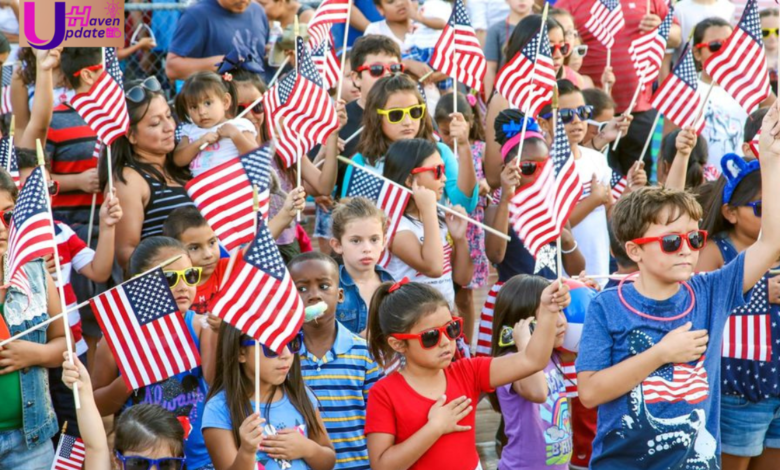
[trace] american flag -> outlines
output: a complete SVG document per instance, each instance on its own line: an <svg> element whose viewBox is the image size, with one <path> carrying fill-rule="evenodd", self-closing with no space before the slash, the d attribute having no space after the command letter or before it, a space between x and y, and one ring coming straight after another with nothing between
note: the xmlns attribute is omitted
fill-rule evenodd
<svg viewBox="0 0 780 470"><path fill-rule="evenodd" d="M467 12L461 0L455 0L453 11L447 24L441 33L431 58L431 66L437 70L476 90L481 90L486 71L487 63L480 43L472 26Z"/></svg>
<svg viewBox="0 0 780 470"><path fill-rule="evenodd" d="M346 23L348 19L351 0L324 0L317 9L307 26L309 37L309 45L314 49L322 42L328 38L333 24L342 23Z"/></svg>
<svg viewBox="0 0 780 470"><path fill-rule="evenodd" d="M613 169L612 171L612 175L610 179L610 184L612 197L616 202L623 194L628 184L627 179L618 172Z"/></svg>
<svg viewBox="0 0 780 470"><path fill-rule="evenodd" d="M179 373L194 369L200 365L200 357L161 268L157 268L141 276L132 279L90 300L91 306L115 359L128 390L133 390L162 381Z"/></svg>
<svg viewBox="0 0 780 470"><path fill-rule="evenodd" d="M2 65L2 88L0 92L0 115L8 114L12 112L11 91L11 86L13 70L13 63Z"/></svg>
<svg viewBox="0 0 780 470"><path fill-rule="evenodd" d="M297 37L297 70L292 71L266 92L265 100L269 123L272 133L278 128L281 134L275 136L277 140L276 150L288 168L292 166L299 158L310 150L318 143L323 144L330 134L338 128L338 118L333 104L328 94L322 87L322 78L317 70L301 37Z"/></svg>
<svg viewBox="0 0 780 470"><path fill-rule="evenodd" d="M493 286L486 296L485 302L481 311L478 333L476 355L479 356L491 356L492 345L493 323L494 311L496 299L503 282L497 281Z"/></svg>
<svg viewBox="0 0 780 470"><path fill-rule="evenodd" d="M558 238L582 192L582 185L573 160L569 143L562 121L557 119L551 156L534 182L518 188L510 203L510 220L515 231L528 249L535 257L544 246Z"/></svg>
<svg viewBox="0 0 780 470"><path fill-rule="evenodd" d="M270 194L270 179L272 152L268 144L239 157L230 160L203 173L189 182L185 187L190 197L216 234L223 246L229 251L253 240L256 226L256 217L253 205L253 187L256 186L258 191L259 211L264 218L268 218Z"/></svg>
<svg viewBox="0 0 780 470"><path fill-rule="evenodd" d="M17 187L20 188L20 177L17 157L14 146L13 146L9 136L4 136L0 141L0 168L7 170Z"/></svg>
<svg viewBox="0 0 780 470"><path fill-rule="evenodd" d="M391 244L410 197L410 193L399 185L382 179L362 167L357 169L350 180L345 193L347 197L364 197L374 202L380 209L384 211L388 219L385 238L388 248ZM380 266L386 267L391 259L389 249L385 249L379 261Z"/></svg>
<svg viewBox="0 0 780 470"><path fill-rule="evenodd" d="M55 247L55 240L52 217L48 207L48 191L42 167L36 166L23 186L13 213L11 225L8 238L9 268L11 282L26 292L30 292L28 283L22 267L30 261L54 253Z"/></svg>
<svg viewBox="0 0 780 470"><path fill-rule="evenodd" d="M63 433L60 438L56 454L56 458L51 468L53 470L82 470L86 452L85 446L81 438L74 437Z"/></svg>
<svg viewBox="0 0 780 470"><path fill-rule="evenodd" d="M80 470L84 465L84 458L87 452L86 447L84 447L84 441L79 437L68 436L67 434L63 434L60 438L60 442L57 446L57 457L51 467L52 470Z"/></svg>
<svg viewBox="0 0 780 470"><path fill-rule="evenodd" d="M323 89L329 90L335 87L339 83L340 67L339 60L333 42L332 35L329 34L326 40L321 42L317 47L312 49L311 58L322 77Z"/></svg>
<svg viewBox="0 0 780 470"><path fill-rule="evenodd" d="M714 53L704 64L704 68L714 81L732 96L743 108L748 114L752 113L763 100L769 96L770 86L762 35L756 0L748 0L742 17L730 36L718 52Z"/></svg>
<svg viewBox="0 0 780 470"><path fill-rule="evenodd" d="M768 281L765 275L752 291L749 303L735 310L729 317L723 334L722 357L760 361L769 361L772 357L771 315L767 285Z"/></svg>
<svg viewBox="0 0 780 470"><path fill-rule="evenodd" d="M691 46L683 53L679 62L657 90L652 99L652 106L680 128L693 126L701 105L701 97L698 91L698 80ZM704 119L699 119L696 128L697 135L701 133L705 125Z"/></svg>
<svg viewBox="0 0 780 470"><path fill-rule="evenodd" d="M75 95L70 102L79 114L93 130L104 144L109 145L117 138L125 134L129 126L129 119L124 95L122 73L117 60L115 48L106 48L105 61L105 71L98 78L88 92Z"/></svg>
<svg viewBox="0 0 780 470"><path fill-rule="evenodd" d="M225 288L219 294L213 305L213 313L274 351L278 351L294 337L300 329L304 316L304 306L276 245L268 230L264 220L259 220L254 240L244 255L238 258Z"/></svg>
<svg viewBox="0 0 780 470"><path fill-rule="evenodd" d="M672 23L674 8L670 7L666 16L659 26L655 30L643 35L632 41L629 47L629 52L635 69L640 80L640 84L649 84L654 82L658 76L665 53L667 41Z"/></svg>
<svg viewBox="0 0 780 470"><path fill-rule="evenodd" d="M590 17L585 24L585 28L600 42L607 48L613 47L616 34L625 26L625 22L620 2L620 0L595 0L590 10Z"/></svg>
<svg viewBox="0 0 780 470"><path fill-rule="evenodd" d="M542 23L540 32L533 36L526 46L499 71L496 81L496 88L500 94L508 100L511 105L524 111L527 116L537 116L544 106L551 103L553 90L556 84L555 72L546 24Z"/></svg>
<svg viewBox="0 0 780 470"><path fill-rule="evenodd" d="M709 394L709 387L707 373L703 365L706 356L701 356L697 363L693 366L684 363L678 364L667 364L663 366L642 382L645 402L650 403L668 402L673 403L684 401L690 404L696 404L706 399Z"/></svg>

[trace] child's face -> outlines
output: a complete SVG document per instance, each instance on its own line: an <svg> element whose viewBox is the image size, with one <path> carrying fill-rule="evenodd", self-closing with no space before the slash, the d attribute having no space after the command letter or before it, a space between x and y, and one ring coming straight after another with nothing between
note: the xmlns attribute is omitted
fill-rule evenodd
<svg viewBox="0 0 780 470"><path fill-rule="evenodd" d="M384 228L380 220L376 218L355 219L345 225L343 234L340 240L332 238L331 245L336 253L342 255L345 266L360 271L373 271L384 248Z"/></svg>
<svg viewBox="0 0 780 470"><path fill-rule="evenodd" d="M202 268L201 284L205 283L213 273L220 258L220 251L217 238L210 226L206 225L201 225L203 226L190 228L181 233L179 240L185 247L194 266Z"/></svg>
<svg viewBox="0 0 780 470"><path fill-rule="evenodd" d="M564 36L564 32L559 28L556 28L549 30L548 35L551 47L558 46L563 46L565 42ZM556 76L559 74L560 70L564 63L564 55L561 53L559 48L554 48L552 56Z"/></svg>
<svg viewBox="0 0 780 470"><path fill-rule="evenodd" d="M405 113L402 120L397 123L390 123L387 116L382 116L382 129L383 133L392 143L401 140L415 138L418 134L422 120L427 118L423 115L421 119L416 120L412 119L410 113ZM388 110L400 108L408 108L416 105L421 104L415 94L411 92L396 92L389 97L383 109Z"/></svg>
<svg viewBox="0 0 780 470"><path fill-rule="evenodd" d="M382 0L380 5L377 9L385 18L385 20L391 23L402 23L408 21L409 15L410 4L409 0Z"/></svg>
<svg viewBox="0 0 780 470"><path fill-rule="evenodd" d="M246 377L254 381L255 379L255 372L257 365L255 359L255 348L260 347L260 377L261 381L267 384L278 386L282 384L286 379L294 359L294 354L292 354L287 346L283 348L281 354L275 357L270 357L265 356L262 346L257 346L242 347L239 354L239 362L245 364L243 371Z"/></svg>
<svg viewBox="0 0 780 470"><path fill-rule="evenodd" d="M450 148L454 148L454 140L450 133L450 122L451 122L448 118L447 120L437 121L437 125L439 133L439 135L444 143ZM471 125L470 121L469 123L470 127Z"/></svg>
<svg viewBox="0 0 780 470"><path fill-rule="evenodd" d="M520 186L526 186L533 183L537 179L540 174L544 164L549 164L549 151L546 145L538 141L534 144L526 142L523 146L521 162L534 162L538 164L535 174L530 175L526 175L521 172L520 179ZM504 166L509 165L516 165L516 158L514 158L504 164Z"/></svg>
<svg viewBox="0 0 780 470"><path fill-rule="evenodd" d="M13 210L15 205L13 199L9 193L5 191L0 191L0 211L5 212ZM8 229L4 223L0 222L0 256L4 255L7 251L8 247Z"/></svg>
<svg viewBox="0 0 780 470"><path fill-rule="evenodd" d="M563 30L563 34L565 42L573 45L574 41L577 36L577 31L574 24L573 20L571 16L567 14L557 14L559 15L554 15L554 19L562 26Z"/></svg>
<svg viewBox="0 0 780 470"><path fill-rule="evenodd" d="M735 207L725 206L721 209L724 217L735 226L735 230L739 233L753 240L757 240L761 229L761 218L756 216L752 207L746 206ZM762 198L761 191L757 191L759 192L752 198L751 202L760 201Z"/></svg>
<svg viewBox="0 0 780 470"><path fill-rule="evenodd" d="M231 99L230 95L226 93L220 97L214 93L210 93L198 103L191 104L188 108L188 114L194 124L201 128L209 128L220 124L225 118L227 109L231 106Z"/></svg>
<svg viewBox="0 0 780 470"><path fill-rule="evenodd" d="M351 78L351 64L348 59L344 65L344 78L341 82L341 94L342 98L348 103L358 99L361 97L360 89L356 87L354 82Z"/></svg>
<svg viewBox="0 0 780 470"><path fill-rule="evenodd" d="M601 123L607 122L614 118L614 108L605 108L600 114L593 117L592 120L596 122ZM597 125L587 123L585 137L582 142L584 145L588 143L599 133Z"/></svg>
<svg viewBox="0 0 780 470"><path fill-rule="evenodd" d="M584 140L587 129L587 123L581 120L579 115L575 115L571 123L565 124L565 128L569 141L572 146L580 144ZM575 92L559 97L559 109L577 109L582 106L585 106L584 98L580 92Z"/></svg>
<svg viewBox="0 0 780 470"><path fill-rule="evenodd" d="M451 363L456 347L456 341L452 340L445 334L440 334L439 344L429 349L423 348L419 339L399 340L391 337L387 339L391 347L406 357L407 362L429 369L444 369ZM449 309L444 306L439 306L434 312L424 316L412 327L408 334L418 334L431 329L444 326L451 322L453 317Z"/></svg>
<svg viewBox="0 0 780 470"><path fill-rule="evenodd" d="M184 254L178 259L163 268L164 271L183 271L193 266L189 256L179 250L171 248L167 248L160 251L156 257L149 261L148 265L152 268L169 259ZM194 299L196 293L197 287L188 285L180 275L177 284L171 288L174 297L177 305L181 313L185 313L190 307Z"/></svg>
<svg viewBox="0 0 780 470"><path fill-rule="evenodd" d="M626 244L626 250L629 257L640 266L640 271L662 281L670 284L689 280L698 261L699 251L692 251L687 242L683 240L680 251L673 253L667 253L662 250L660 242L654 242L638 245L629 240ZM699 229L698 221L691 219L686 213L667 224L653 223L640 238L659 237L673 233L684 234ZM671 209L667 207L662 210L657 220L665 221L676 217L669 217Z"/></svg>
<svg viewBox="0 0 780 470"><path fill-rule="evenodd" d="M337 269L332 263L321 260L310 260L296 263L290 268L290 275L306 308L323 301L327 306L327 310L316 322L327 324L334 320L337 304L343 301L343 293L339 286L339 275Z"/></svg>
<svg viewBox="0 0 780 470"><path fill-rule="evenodd" d="M555 338L554 343L554 348L558 348L562 347L564 340L565 335L568 326L568 322L563 312L560 312L557 317Z"/></svg>
<svg viewBox="0 0 780 470"><path fill-rule="evenodd" d="M442 197L447 179L443 171L441 174L441 178L437 180L437 167L443 165L443 161L438 151L435 151L433 154L424 160L418 169L425 169L425 171L410 175L410 182L415 181L420 186L429 189L437 194L437 200Z"/></svg>
<svg viewBox="0 0 780 470"><path fill-rule="evenodd" d="M761 26L762 30L769 29L773 30L768 37L764 35L763 40L767 52L772 51L777 51L778 43L778 33L777 28L780 27L780 17L776 16L768 16L761 18Z"/></svg>
<svg viewBox="0 0 780 470"><path fill-rule="evenodd" d="M363 70L359 72L352 70L351 75L354 86L360 90L360 95L364 101L376 82L391 73L385 67L384 74L378 77L374 77L369 70ZM382 53L375 54L367 54L362 65L367 66L375 64L381 64L387 66L400 63L399 57Z"/></svg>
<svg viewBox="0 0 780 470"><path fill-rule="evenodd" d="M261 92L250 82L235 82L236 84L237 96L238 104L248 105L253 103L262 96ZM244 116L253 123L259 135L264 123L264 113L256 114L252 109Z"/></svg>
<svg viewBox="0 0 780 470"><path fill-rule="evenodd" d="M532 11L533 4L533 0L507 0L507 4L509 5L511 11L517 15L523 17L530 15Z"/></svg>
<svg viewBox="0 0 780 470"><path fill-rule="evenodd" d="M729 26L712 26L707 28L703 36L701 43L704 44L708 44L713 41L720 41L721 45L732 33L732 28ZM693 53L696 60L702 63L706 61L714 53L710 51L708 47L701 47L703 48L694 47Z"/></svg>
<svg viewBox="0 0 780 470"><path fill-rule="evenodd" d="M184 456L174 453L171 443L164 440L158 440L156 446L142 450L126 450L121 454L125 457L143 457L149 459L180 458ZM116 465L114 468L123 468L123 466L116 456L113 457Z"/></svg>

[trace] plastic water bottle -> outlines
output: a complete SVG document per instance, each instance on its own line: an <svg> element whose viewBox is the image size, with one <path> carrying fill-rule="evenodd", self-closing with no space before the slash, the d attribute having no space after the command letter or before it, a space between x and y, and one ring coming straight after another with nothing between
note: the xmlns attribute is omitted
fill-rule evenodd
<svg viewBox="0 0 780 470"><path fill-rule="evenodd" d="M283 33L283 29L279 21L272 21L269 35L269 39L267 45L267 52L268 62L271 67L278 67L282 64L277 63L274 59L273 54L273 50L275 45L282 37Z"/></svg>

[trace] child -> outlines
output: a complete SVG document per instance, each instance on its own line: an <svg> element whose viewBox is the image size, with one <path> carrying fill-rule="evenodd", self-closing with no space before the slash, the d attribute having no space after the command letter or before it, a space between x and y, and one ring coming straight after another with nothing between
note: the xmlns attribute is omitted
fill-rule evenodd
<svg viewBox="0 0 780 470"><path fill-rule="evenodd" d="M320 317L303 324L303 335L304 343L300 353L302 374L305 382L321 402L321 412L329 436L334 445L336 453L336 469L370 469L363 428L365 424L365 409L369 391L382 376L382 371L369 354L365 340L349 330L336 319L336 309L344 300L343 291L337 287L339 283L339 267L333 259L321 253L310 252L297 256L287 267L304 304L309 307L324 303L326 308Z"/></svg>
<svg viewBox="0 0 780 470"><path fill-rule="evenodd" d="M670 188L692 190L711 180L716 179L719 174L718 170L708 163L708 152L706 139L698 139L693 129L678 129L663 137L661 148L661 155L657 164L657 175L659 184Z"/></svg>
<svg viewBox="0 0 780 470"><path fill-rule="evenodd" d="M494 24L487 29L484 45L484 53L487 64L487 68L484 81L485 92L485 96L491 96L499 68L506 62L504 52L508 42L509 37L517 24L524 18L532 14L533 0L506 0L510 10L509 14L504 21Z"/></svg>
<svg viewBox="0 0 780 470"><path fill-rule="evenodd" d="M409 188L413 191L389 248L392 255L387 267L388 272L396 279L408 278L414 281L430 285L439 290L448 303L451 309L455 309L454 283L467 286L471 279L473 267L466 238L466 221L448 214L444 223L439 218L436 203L442 196L446 179L443 162L436 145L425 139L408 139L396 142L389 147L383 175L390 180ZM459 213L464 213L462 207L456 207Z"/></svg>
<svg viewBox="0 0 780 470"><path fill-rule="evenodd" d="M234 87L229 81L225 81L214 72L198 72L187 79L176 99L176 110L179 120L186 123L181 130L182 137L174 152L174 163L180 167L189 166L194 177L234 157L248 152L257 147L255 127L245 118L233 119L236 115L237 95ZM204 144L209 144L204 150L199 149Z"/></svg>
<svg viewBox="0 0 780 470"><path fill-rule="evenodd" d="M62 380L70 390L77 383L81 406L77 412L79 425L82 430L81 437L85 447L83 470L103 470L111 468L136 469L150 469L154 465L161 470L183 470L186 462L188 468L192 468L192 463L185 458L184 447L188 436L179 420L174 414L158 405L146 404L137 405L129 409L118 418L114 426L113 453L110 449L104 426L94 398L90 377L83 363L76 359L74 365L70 363L66 352L64 356ZM69 423L67 435L71 435L70 426L77 423Z"/></svg>
<svg viewBox="0 0 780 470"><path fill-rule="evenodd" d="M57 278L55 261L51 255L44 258L49 272L55 282L55 286L63 289L70 328L74 343L76 355L86 364L88 346L82 335L81 316L76 306L78 301L70 281L73 270L91 280L99 283L106 282L110 276L113 268L115 226L122 217L122 210L118 199L115 195L111 198L106 198L101 206L99 216L100 236L95 251L88 247L66 223L55 221L54 232L58 250L62 279ZM75 421L75 406L72 395L63 385L60 379L63 370L58 367L49 370L52 400L61 427L66 421L72 421L71 434L78 437L80 429ZM36 151L29 149L16 149L20 180L22 187L38 163ZM60 185L52 180L48 169L49 163L47 158L45 175L49 183L49 192L53 199L57 194Z"/></svg>
<svg viewBox="0 0 780 470"><path fill-rule="evenodd" d="M763 41L766 53L767 61L767 65L769 70L770 82L774 93L777 94L777 83L778 65L777 61L778 49L778 39L780 36L780 10L777 8L769 8L759 11Z"/></svg>
<svg viewBox="0 0 780 470"><path fill-rule="evenodd" d="M401 53L404 54L408 52L408 48L405 43L406 37L412 29L412 10L414 6L410 0L374 0L377 9L384 18L383 20L371 23L365 27L364 36L375 35L379 35L392 39L400 49Z"/></svg>
<svg viewBox="0 0 780 470"><path fill-rule="evenodd" d="M744 129L742 149L743 154L747 157L759 158L758 147L759 133L763 119L768 111L768 108L760 108L751 113L746 120L744 125Z"/></svg>
<svg viewBox="0 0 780 470"><path fill-rule="evenodd" d="M219 372L209 393L203 424L203 433L216 470L262 467L267 470L277 470L289 468L293 470L326 470L334 468L335 453L315 404L317 399L303 383L299 354L303 342L301 332L278 354L261 345L263 356L259 365L255 363L255 340L228 324L223 322L219 335L217 364ZM254 403L255 367L259 367L261 404ZM253 411L260 406L260 414Z"/></svg>
<svg viewBox="0 0 780 470"><path fill-rule="evenodd" d="M674 18L679 24L681 31L681 38L689 38L695 27L701 22L710 18L715 18L723 20L729 23L737 22L739 18L734 19L735 4L727 0L692 0L675 4L674 13ZM683 40L681 45L676 49L674 60L676 62L684 47L687 41ZM767 58L769 59L769 52L767 47ZM766 46L766 39L764 39L765 44Z"/></svg>
<svg viewBox="0 0 780 470"><path fill-rule="evenodd" d="M438 103L434 117L442 140L448 146L454 149L454 140L459 139L460 146L468 146L471 150L473 161L479 188L479 198L476 208L468 216L481 223L484 218L484 210L487 205L487 198L490 188L484 177L483 168L483 157L485 148L483 122L479 109L476 96L471 93L465 96L459 93L457 98L458 102L457 107L462 113L467 125L466 129L459 127L455 129L460 135L451 133L450 125L454 110L452 93L445 95ZM485 254L484 230L473 224L468 224L467 231L467 237L470 255L474 266L474 272L471 280L468 285L460 286L456 289L456 301L458 310L467 326L465 335L467 344L472 337L475 313L474 311L473 290L486 285L489 274L488 260Z"/></svg>
<svg viewBox="0 0 780 470"><path fill-rule="evenodd" d="M762 158L761 186L767 190L767 215L762 218L762 236L724 268L711 273L691 277L700 251L706 243L706 233L698 229L701 208L692 196L680 191L646 187L620 200L614 210L612 222L616 237L640 268L634 283L603 292L592 302L585 320L577 365L580 401L587 407L599 406L598 427L590 468L689 468L694 464L704 468L715 468L720 465L719 405L721 381L720 353L729 312L745 303L743 294L754 286L780 255L780 194L780 146L775 138L780 131L777 106L773 106L764 121L760 143Z"/></svg>
<svg viewBox="0 0 780 470"><path fill-rule="evenodd" d="M614 287L618 287L620 279L625 276L638 272L638 266L627 254L624 247L618 242L611 227L609 228L610 241L610 254L614 259L618 270L614 272L615 277L611 277L604 287L604 290L609 289Z"/></svg>
<svg viewBox="0 0 780 470"><path fill-rule="evenodd" d="M344 53L339 53L339 60L344 62L343 80L341 82L341 95L347 104L352 102L360 98L361 94L360 90L351 79L351 74L352 70L350 56L351 58L351 50Z"/></svg>
<svg viewBox="0 0 780 470"><path fill-rule="evenodd" d="M365 331L367 327L368 307L375 292L381 283L394 280L386 270L377 264L385 248L385 228L387 224L387 218L384 212L376 207L370 200L360 197L354 197L343 201L334 208L332 216L332 236L330 243L335 253L341 256L343 263L339 269L339 287L344 293L343 301L336 306L336 317L339 323L351 331L365 338Z"/></svg>
<svg viewBox="0 0 780 470"><path fill-rule="evenodd" d="M434 142L432 121L427 114L427 108L415 82L404 74L397 74L379 79L374 85L367 99L365 109L374 111L365 114L363 121L364 129L360 135L359 153L352 158L354 163L382 174L385 163L385 157L391 144L406 139L419 138ZM444 162L446 181L444 193L451 204L463 206L467 212L473 211L478 201L478 186L470 146L460 146L457 158L446 144L436 143L436 147ZM456 133L460 129L464 130L468 127L461 113L455 113L450 124L451 132ZM344 197L353 171L357 171L350 166L346 169L341 196Z"/></svg>
<svg viewBox="0 0 780 470"><path fill-rule="evenodd" d="M572 454L572 435L565 383L561 367L561 359L555 349L562 347L567 325L566 317L560 312L556 322L555 337L552 355L544 370L511 383L496 388L495 394L489 395L495 410L502 412L504 429L508 442L503 448L498 466L502 470L534 468L548 468L567 470ZM516 351L521 353L526 350L533 331L533 321L546 313L541 310L541 295L551 282L538 276L519 275L510 279L502 288L496 300L492 349L492 356L497 358ZM514 339L513 327L519 328L518 341Z"/></svg>
<svg viewBox="0 0 780 470"><path fill-rule="evenodd" d="M368 405L365 429L372 470L384 470L404 468L412 470L442 468L475 469L480 467L476 448L474 428L477 402L481 394L529 376L544 369L549 361L555 339L555 330L560 312L570 301L568 289L555 282L543 291L535 334L524 351L495 358L462 359L452 363L456 339L462 335L462 320L452 315L447 302L440 292L428 285L402 281L394 284L384 283L377 291L372 301L368 327L369 349L382 366L396 354L404 356L405 366L378 382L372 390ZM513 339L519 344L524 323L515 325Z"/></svg>
<svg viewBox="0 0 780 470"><path fill-rule="evenodd" d="M592 117L587 120L587 128L585 136L581 143L581 146L588 147L603 153L607 146L613 142L619 134L625 136L633 119L632 115L616 117L615 112L616 104L612 98L608 94L601 90L596 88L591 88L581 91L586 104L592 107Z"/></svg>
<svg viewBox="0 0 780 470"><path fill-rule="evenodd" d="M105 341L100 341L96 355L94 386L95 400L102 417L123 412L139 404L157 404L172 411L181 420L187 422L192 430L186 442L184 452L187 457L188 468L198 469L211 464L201 431L205 395L208 387L204 378L210 373L199 367L190 371L180 373L165 380L133 391L128 391L119 371L114 357ZM162 268L188 330L202 357L206 355L200 343L208 341L207 335L213 335L211 329L202 327L203 317L190 310L201 275L201 269L193 267L187 252L181 243L169 237L156 236L143 239L131 256L128 264L127 279L151 269L176 256L182 257ZM205 358L203 366L214 363Z"/></svg>

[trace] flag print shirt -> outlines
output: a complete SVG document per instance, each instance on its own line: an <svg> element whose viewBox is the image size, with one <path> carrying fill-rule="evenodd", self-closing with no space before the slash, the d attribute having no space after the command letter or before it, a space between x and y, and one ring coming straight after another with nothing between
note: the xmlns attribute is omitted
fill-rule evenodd
<svg viewBox="0 0 780 470"><path fill-rule="evenodd" d="M660 342L668 332L691 321L693 330L708 329L709 341L705 353L698 361L678 364L667 364L659 368L627 394L598 406L598 425L590 468L598 470L636 468L666 470L713 469L720 468L719 409L720 392L720 356L724 329L729 312L745 304L742 288L744 276L744 253L718 271L694 276L688 283L694 294L695 302L692 312L681 318L671 320L688 309L692 300L689 290L683 287L669 299L658 301L641 296L630 282L623 285L623 295L627 303L637 310L662 320L644 318L628 310L619 298L617 288L603 291L592 301L585 320L576 368L578 372L604 370L643 352Z"/></svg>
<svg viewBox="0 0 780 470"><path fill-rule="evenodd" d="M722 391L724 395L740 396L752 402L757 402L774 397L780 396L780 326L780 305L769 303L768 288L769 272L751 289L750 302L732 311L727 321L723 334L722 363ZM713 237L722 255L724 262L729 262L738 255L726 232Z"/></svg>

